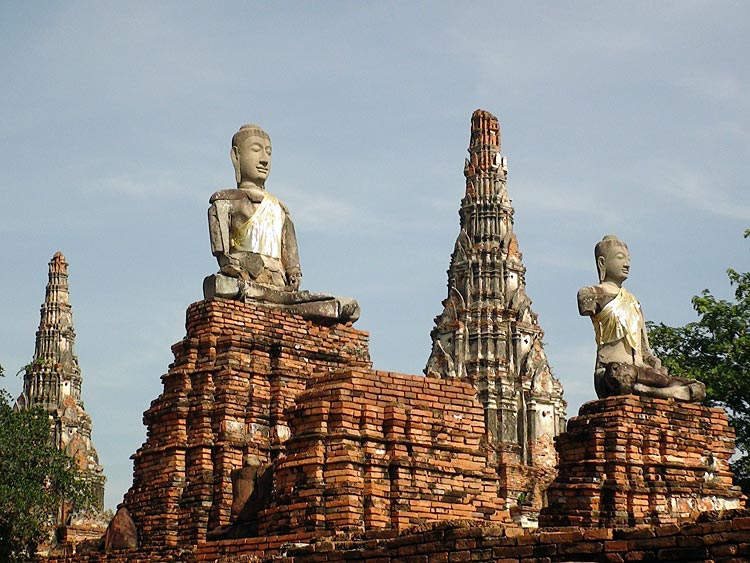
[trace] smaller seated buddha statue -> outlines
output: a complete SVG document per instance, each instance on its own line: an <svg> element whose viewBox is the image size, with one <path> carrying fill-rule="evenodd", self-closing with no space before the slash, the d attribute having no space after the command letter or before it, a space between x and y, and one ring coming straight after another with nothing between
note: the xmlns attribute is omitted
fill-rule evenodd
<svg viewBox="0 0 750 563"><path fill-rule="evenodd" d="M359 304L352 299L299 290L302 275L294 226L287 208L278 198L266 191L265 184L271 169L271 137L257 125L243 125L233 137L230 154L235 173L237 188L218 191L211 196L208 217L211 248L220 268L218 273L204 279L204 299L223 298L260 303L276 308L283 308L309 319L338 322L356 321L359 316Z"/></svg>
<svg viewBox="0 0 750 563"><path fill-rule="evenodd" d="M594 377L596 394L600 398L628 394L692 402L699 402L705 399L705 385L700 381L670 376L659 360L651 351L640 302L621 285L628 278L630 266L630 255L627 246L615 236L607 235L597 244L594 251L600 284L579 289L577 297L579 312L582 316L590 316L594 327L597 349Z"/></svg>

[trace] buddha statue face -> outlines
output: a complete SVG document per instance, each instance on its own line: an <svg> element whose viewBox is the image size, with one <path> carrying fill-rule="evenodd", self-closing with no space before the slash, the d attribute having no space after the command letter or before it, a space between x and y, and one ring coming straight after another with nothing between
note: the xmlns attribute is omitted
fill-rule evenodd
<svg viewBox="0 0 750 563"><path fill-rule="evenodd" d="M262 189L270 173L272 148L270 138L263 130L256 126L247 125L242 127L234 137L231 152L231 156L235 171L235 175L238 187L249 187L253 185Z"/></svg>
<svg viewBox="0 0 750 563"><path fill-rule="evenodd" d="M595 255L600 282L608 281L620 285L626 280L629 274L630 260L629 250L625 244L614 236L610 235L602 240L595 248Z"/></svg>

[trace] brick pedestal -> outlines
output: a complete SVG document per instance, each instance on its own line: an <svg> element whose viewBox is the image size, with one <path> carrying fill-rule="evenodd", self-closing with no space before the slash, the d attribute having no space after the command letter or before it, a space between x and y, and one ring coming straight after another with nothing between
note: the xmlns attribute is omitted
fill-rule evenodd
<svg viewBox="0 0 750 563"><path fill-rule="evenodd" d="M619 396L587 403L582 406L578 416L569 420L567 431L555 439L559 460L558 476L547 491L548 505L540 514L540 526L623 527L644 524L671 524L693 520L701 512L740 507L742 492L733 483L728 461L734 452L734 433L722 409L633 396Z"/></svg>
<svg viewBox="0 0 750 563"><path fill-rule="evenodd" d="M277 457L289 435L289 423L286 410L306 387L313 374L353 367L369 368L368 333L344 325L322 326L288 313L250 304L218 299L194 303L187 309L186 337L172 347L175 359L163 379L164 390L144 414L148 440L134 455L134 481L123 502L129 510L138 529L141 548L194 544L205 539L208 530L229 524L232 499L231 471L242 466L244 455L254 455L267 464Z"/></svg>

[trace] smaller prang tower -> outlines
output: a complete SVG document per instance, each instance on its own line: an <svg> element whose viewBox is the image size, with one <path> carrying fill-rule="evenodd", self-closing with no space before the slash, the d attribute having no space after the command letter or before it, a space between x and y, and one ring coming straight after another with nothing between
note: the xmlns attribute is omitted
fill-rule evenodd
<svg viewBox="0 0 750 563"><path fill-rule="evenodd" d="M525 269L513 229L514 210L506 190L507 160L501 154L501 141L498 120L488 112L476 109L471 118L471 136L464 170L466 189L460 208L460 231L452 254L448 271L448 296L443 302L444 310L436 319L431 335L432 350L424 372L429 377L466 379L476 387L485 411L486 435L489 446L496 451L499 474L505 477L506 488L498 493L507 499L509 506L541 503L541 491L554 475L555 452L552 439L565 429L565 405L562 386L552 374L542 344L543 335L525 288Z"/></svg>
<svg viewBox="0 0 750 563"><path fill-rule="evenodd" d="M75 334L69 297L67 264L62 253L57 252L49 263L49 276L44 303L41 307L41 315L33 360L25 369L23 391L17 402L18 409L39 407L49 414L53 443L75 460L78 467L88 474L94 493L94 508L98 511L103 510L105 478L91 439L92 424L90 416L85 412L81 394L82 379L77 357L74 353Z"/></svg>

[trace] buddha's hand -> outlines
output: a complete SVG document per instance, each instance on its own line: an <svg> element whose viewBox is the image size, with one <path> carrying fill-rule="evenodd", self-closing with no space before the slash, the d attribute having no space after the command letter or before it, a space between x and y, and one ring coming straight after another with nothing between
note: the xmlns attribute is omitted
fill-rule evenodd
<svg viewBox="0 0 750 563"><path fill-rule="evenodd" d="M294 291L298 290L300 286L302 274L300 273L293 273L288 275L288 280L290 288Z"/></svg>
<svg viewBox="0 0 750 563"><path fill-rule="evenodd" d="M662 375L667 375L668 373L666 368L662 366L661 360L652 354L646 354L644 357L644 362L658 373Z"/></svg>
<svg viewBox="0 0 750 563"><path fill-rule="evenodd" d="M224 265L220 270L221 273L230 277L238 278L244 281L250 281L249 275L237 262L233 261L228 264Z"/></svg>

